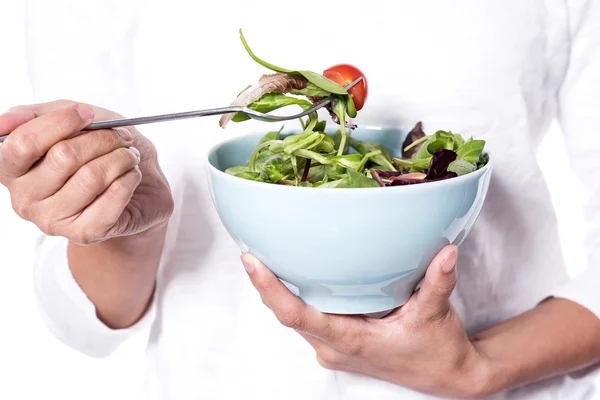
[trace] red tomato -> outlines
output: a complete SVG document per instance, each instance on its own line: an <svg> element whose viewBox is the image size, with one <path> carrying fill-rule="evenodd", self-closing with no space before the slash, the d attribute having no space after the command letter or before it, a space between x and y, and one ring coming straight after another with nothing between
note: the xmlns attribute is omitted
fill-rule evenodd
<svg viewBox="0 0 600 400"><path fill-rule="evenodd" d="M357 68L348 64L340 64L333 66L324 71L323 75L327 78L343 86L347 85L355 80L362 75L362 80L349 90L349 93L352 97L357 111L362 109L366 101L368 94L368 85L365 75Z"/></svg>

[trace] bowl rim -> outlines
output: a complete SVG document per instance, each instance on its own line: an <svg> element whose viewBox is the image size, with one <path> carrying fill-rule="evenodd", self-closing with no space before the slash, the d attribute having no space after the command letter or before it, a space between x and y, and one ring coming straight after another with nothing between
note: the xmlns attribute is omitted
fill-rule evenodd
<svg viewBox="0 0 600 400"><path fill-rule="evenodd" d="M386 193L391 193L392 191L431 190L441 187L457 184L461 182L481 177L484 174L493 170L493 157L490 151L485 151L489 157L488 163L482 168L467 174L453 178L430 182L426 184L392 186L383 188L382 187L360 188L329 188L294 186L271 184L244 179L228 174L212 165L210 158L222 147L228 144L247 138L251 136L262 137L266 133L249 132L222 141L210 147L205 157L206 163L206 168L234 183L255 186L259 185L264 187L279 188L274 190L293 190L291 191L306 190L318 193L348 193L361 192L372 193L372 191L379 189L386 189ZM371 127L358 128L365 130L377 130L396 129L389 127Z"/></svg>

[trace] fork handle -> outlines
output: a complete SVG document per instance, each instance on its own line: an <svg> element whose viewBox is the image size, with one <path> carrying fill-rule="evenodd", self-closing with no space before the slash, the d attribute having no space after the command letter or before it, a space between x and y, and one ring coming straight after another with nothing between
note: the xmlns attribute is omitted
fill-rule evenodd
<svg viewBox="0 0 600 400"><path fill-rule="evenodd" d="M231 106L229 107L215 108L211 109L185 112L159 115L125 119L120 119L104 121L93 123L84 129L84 131L89 131L107 129L130 126L148 124L158 122L169 121L193 118L207 116L219 115L231 113L243 112L245 107ZM0 135L0 144L10 135L6 134L4 135Z"/></svg>
<svg viewBox="0 0 600 400"><path fill-rule="evenodd" d="M89 126L85 128L86 131L106 129L121 127L148 124L159 122L169 121L216 115L241 112L244 107L223 107L211 109L186 112L167 114L143 117L134 118L103 121L90 124Z"/></svg>

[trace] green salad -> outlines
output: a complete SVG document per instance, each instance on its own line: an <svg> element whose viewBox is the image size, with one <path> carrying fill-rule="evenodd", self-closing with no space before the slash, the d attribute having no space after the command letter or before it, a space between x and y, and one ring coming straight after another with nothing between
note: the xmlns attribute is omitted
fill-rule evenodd
<svg viewBox="0 0 600 400"><path fill-rule="evenodd" d="M350 133L356 126L351 121L365 104L368 92L368 84L364 74L354 66L342 64L331 67L322 74L309 71L283 69L262 60L253 53L240 29L240 35L243 45L252 59L275 73L262 76L256 84L248 87L239 94L232 104L244 106L264 113L294 105L306 110L323 97L334 96L334 101L327 108L334 123L340 125L334 135L324 132L328 121L320 119L316 112L301 119L302 133L282 135L283 128L269 132L262 138L251 155L247 164L228 168L225 172L236 177L260 182L296 186L330 188L355 188L382 187L417 184L452 178L473 172L487 164L489 157L484 151L485 140L464 139L460 134L441 130L429 135L424 134L422 123L418 122L404 140L402 154L392 154L383 144L356 140ZM224 115L219 122L224 129L229 122L242 122L250 118L244 113ZM362 76L362 80L348 91L343 87Z"/></svg>

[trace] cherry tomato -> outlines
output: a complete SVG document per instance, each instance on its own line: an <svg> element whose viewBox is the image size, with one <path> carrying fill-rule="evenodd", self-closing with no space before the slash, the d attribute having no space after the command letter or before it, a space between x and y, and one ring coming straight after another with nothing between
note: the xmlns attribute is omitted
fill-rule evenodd
<svg viewBox="0 0 600 400"><path fill-rule="evenodd" d="M348 64L339 64L329 68L324 71L323 75L327 78L343 86L347 85L362 75L362 80L349 90L349 93L352 97L357 111L362 109L366 101L368 94L368 85L365 75L357 68Z"/></svg>

